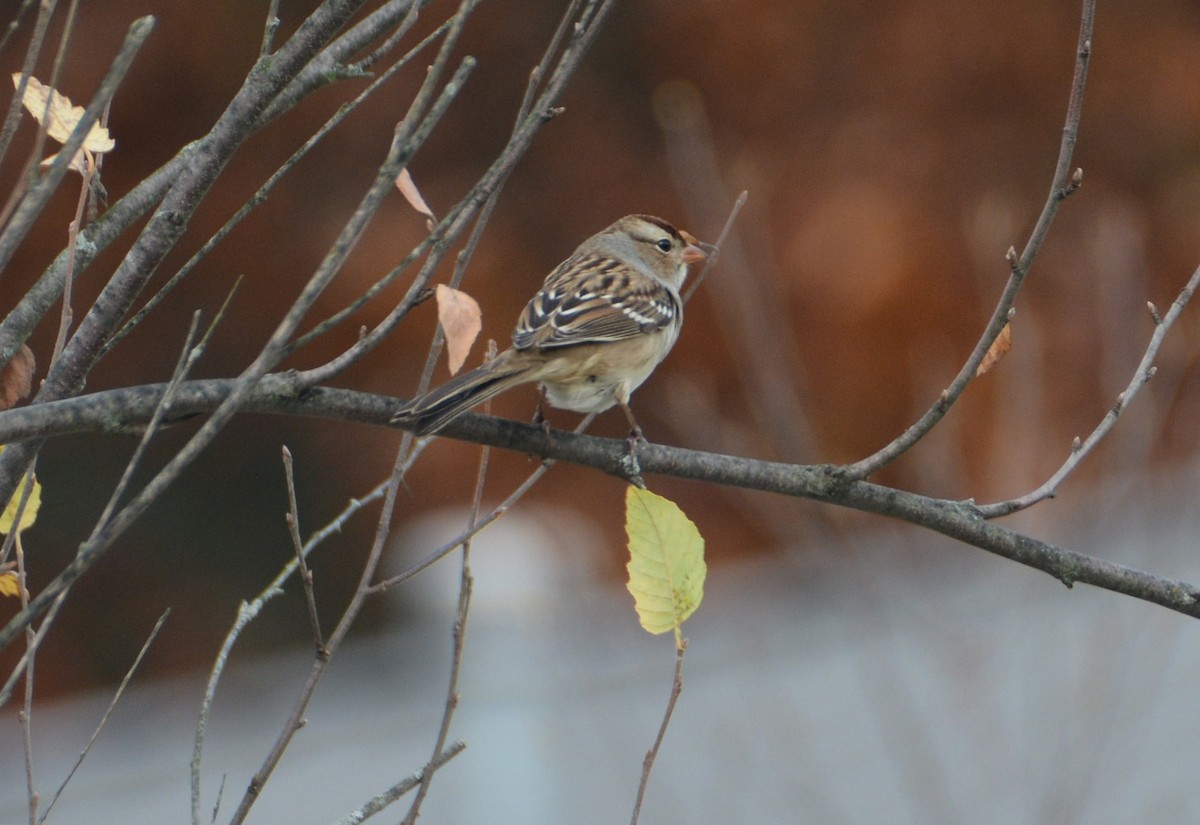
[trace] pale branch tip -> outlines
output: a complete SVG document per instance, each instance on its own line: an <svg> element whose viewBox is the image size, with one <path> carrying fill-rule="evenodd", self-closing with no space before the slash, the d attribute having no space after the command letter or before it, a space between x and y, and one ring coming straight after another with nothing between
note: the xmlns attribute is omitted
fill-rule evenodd
<svg viewBox="0 0 1200 825"><path fill-rule="evenodd" d="M1160 326L1163 323L1162 318L1155 304L1151 301L1147 301L1146 304L1151 316L1152 320L1156 326Z"/></svg>

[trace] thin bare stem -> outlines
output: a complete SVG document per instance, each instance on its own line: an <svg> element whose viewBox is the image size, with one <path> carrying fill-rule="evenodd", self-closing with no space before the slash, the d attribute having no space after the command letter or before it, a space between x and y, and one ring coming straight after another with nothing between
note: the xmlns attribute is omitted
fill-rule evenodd
<svg viewBox="0 0 1200 825"><path fill-rule="evenodd" d="M32 662L41 643L55 619L65 599L66 591L59 593L46 612L46 617L35 634L32 645L28 645L25 652L17 663L8 679L0 690L0 707L6 705L11 696L16 683L24 673L27 666Z"/></svg>
<svg viewBox="0 0 1200 825"><path fill-rule="evenodd" d="M26 637L27 663L24 676L25 688L22 708L18 715L21 724L29 821L30 825L35 825L40 798L37 792L34 777L34 768L32 736L34 680L37 643L36 634L31 626L25 630ZM18 579L23 608L28 606L28 592L26 586L25 556L19 530L14 529L18 564Z"/></svg>
<svg viewBox="0 0 1200 825"><path fill-rule="evenodd" d="M369 594L382 593L412 578L437 562L465 543L505 513L531 489L534 484L554 465L552 459L543 462L502 502L470 527L451 540L429 554L424 558L395 576L378 582L366 588Z"/></svg>
<svg viewBox="0 0 1200 825"><path fill-rule="evenodd" d="M58 799L94 745L148 651L171 612L169 607L158 619L142 647L124 676L84 749L80 752L75 762L50 800L38 821L44 822Z"/></svg>
<svg viewBox="0 0 1200 825"><path fill-rule="evenodd" d="M328 655L322 637L313 586L313 576L306 563L304 549L299 530L299 517L294 477L293 458L290 450L284 445L281 451L284 468L289 507L286 520L292 540L305 597L311 631L313 635L314 646L318 656Z"/></svg>
<svg viewBox="0 0 1200 825"><path fill-rule="evenodd" d="M191 783L193 825L201 825L200 810L201 792L200 769L207 726L217 687L225 669L230 654L242 631L262 610L270 600L283 593L283 587L299 566L298 559L292 558L269 584L251 601L242 603L234 622L222 643L209 675L199 712L190 771ZM340 532L349 519L371 503L383 497L390 484L390 478L379 484L363 497L351 499L343 511L328 524L313 534L305 544L301 556L306 557L333 534ZM405 469L409 469L428 443L426 439L416 443L408 458Z"/></svg>
<svg viewBox="0 0 1200 825"><path fill-rule="evenodd" d="M17 10L13 18L8 24L3 35L0 38L0 53L2 53L20 27L20 23L26 12L33 4L35 0L23 0L20 7Z"/></svg>
<svg viewBox="0 0 1200 825"><path fill-rule="evenodd" d="M394 48L412 28L419 17L420 3L410 1L408 11L397 26L395 31L385 39L384 43L360 60L348 67L351 72L366 72ZM447 21L430 36L439 36L452 21Z"/></svg>
<svg viewBox="0 0 1200 825"><path fill-rule="evenodd" d="M279 13L280 0L270 0L264 26L264 30L259 54L261 59L267 57L272 51L275 36L281 24Z"/></svg>
<svg viewBox="0 0 1200 825"><path fill-rule="evenodd" d="M551 64L553 56L558 50L567 34L571 29L577 18L582 0L571 0L570 4L561 16L559 24L554 34L548 44L541 59L531 72L524 96L518 109L517 128L529 113L534 102L537 89L542 83Z"/></svg>
<svg viewBox="0 0 1200 825"><path fill-rule="evenodd" d="M377 567L384 546L397 493L400 487L413 439L412 434L406 432L402 440L385 493L384 502L370 551L354 595L326 643L327 654L315 658L297 699L275 742L251 780L231 820L231 825L239 825L244 821L266 783L270 778L297 731L302 727L304 715L312 696L328 665L359 613L366 597L365 586Z"/></svg>
<svg viewBox="0 0 1200 825"><path fill-rule="evenodd" d="M740 212L748 200L749 192L744 190L738 196L716 241L710 245L711 250L702 268L681 297L684 303L690 300L716 264L719 259L720 250L728 237Z"/></svg>
<svg viewBox="0 0 1200 825"><path fill-rule="evenodd" d="M461 670L473 583L470 562L471 541L462 543L459 596L452 636L452 653L451 668L442 717L431 756L422 773L422 780L408 812L403 821L403 825L414 825L430 787L434 773L432 766L444 751L454 713L459 703L458 683ZM474 526L479 514L490 455L490 448L482 447L472 502L468 517L468 529Z"/></svg>
<svg viewBox="0 0 1200 825"><path fill-rule="evenodd" d="M1077 438L1072 446L1069 457L1047 481L1036 489L1020 497L978 507L979 514L985 518L996 518L1014 513L1055 495L1060 485L1082 462L1114 427L1118 419L1142 388L1149 382L1156 372L1154 361L1167 333L1200 286L1200 268L1197 268L1164 317L1159 317L1152 307L1151 314L1156 324L1155 329L1129 384L1118 396L1115 403L1094 430L1081 442Z"/></svg>
<svg viewBox="0 0 1200 825"><path fill-rule="evenodd" d="M422 782L425 776L442 767L466 748L466 744L460 740L450 745L423 769L406 778L382 793L374 797L361 807L338 821L335 825L358 825L377 813L382 811Z"/></svg>
<svg viewBox="0 0 1200 825"><path fill-rule="evenodd" d="M51 358L51 364L61 356L73 320L72 301L72 293L78 237L82 222L85 208L88 202L95 171L95 167L91 154L84 152L85 170L82 178L80 195L78 199L75 215L68 228L67 262L62 291L60 322Z"/></svg>
<svg viewBox="0 0 1200 825"><path fill-rule="evenodd" d="M665 736L667 728L683 686L682 675L683 660L687 645L687 639L679 639L677 630L676 658L673 681L668 703L654 743L644 758L642 772L631 820L631 825L637 825L651 770Z"/></svg>
<svg viewBox="0 0 1200 825"><path fill-rule="evenodd" d="M457 686L461 669L473 582L470 564L471 541L467 540L462 546L459 599L453 633L452 665L443 717L430 761L423 772L422 781L416 797L404 821L405 825L412 825L418 816L423 799L427 795L433 773L431 769L434 762L444 750L452 718L459 701ZM478 521L491 450L485 446L481 450L479 467L467 525L469 530ZM496 357L496 347L492 341L489 351L489 359ZM490 401L484 408L490 414Z"/></svg>
<svg viewBox="0 0 1200 825"><path fill-rule="evenodd" d="M1007 257L1011 268L1009 279L982 335L971 354L950 385L928 411L902 434L878 452L839 470L846 479L865 479L900 456L928 433L946 414L974 378L978 367L1007 322L1018 292L1033 265L1061 203L1078 188L1082 180L1082 170L1071 167L1080 122L1083 97L1092 50L1092 33L1095 11L1095 0L1083 0L1076 60L1059 154L1050 191L1042 211L1020 256L1011 248Z"/></svg>

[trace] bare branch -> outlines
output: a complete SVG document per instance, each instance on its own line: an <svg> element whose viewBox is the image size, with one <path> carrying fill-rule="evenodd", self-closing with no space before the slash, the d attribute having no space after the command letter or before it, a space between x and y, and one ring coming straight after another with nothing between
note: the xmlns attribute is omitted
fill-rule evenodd
<svg viewBox="0 0 1200 825"><path fill-rule="evenodd" d="M1082 170L1070 168L1080 122L1083 97L1092 50L1092 33L1095 11L1095 0L1084 0L1074 73L1057 164L1047 201L1019 258L1015 258L1010 252L1006 257L1011 267L1011 274L991 317L973 351L953 381L929 410L900 436L879 451L841 470L847 479L865 479L901 455L929 432L945 415L966 389L994 341L1002 331L1017 295L1039 252L1062 201L1076 190L1082 181Z"/></svg>
<svg viewBox="0 0 1200 825"><path fill-rule="evenodd" d="M405 779L368 801L365 805L338 821L335 825L357 825L384 809L422 782L427 775L440 768L466 748L466 744L461 740L453 743L448 747L433 761L422 770Z"/></svg>
<svg viewBox="0 0 1200 825"><path fill-rule="evenodd" d="M419 815L421 806L430 788L433 775L432 766L443 752L454 713L459 703L458 683L461 670L469 611L474 582L470 565L471 542L467 539L462 545L459 596L452 636L452 652L451 669L443 712L432 754L423 771L420 785L408 812L403 821L403 825L413 825ZM475 487L467 523L468 530L473 527L478 519L491 449L485 446L481 452Z"/></svg>
<svg viewBox="0 0 1200 825"><path fill-rule="evenodd" d="M170 614L169 607L160 616L130 667L125 674L92 735L42 813L38 823L44 822L56 802L94 745L153 642Z"/></svg>
<svg viewBox="0 0 1200 825"><path fill-rule="evenodd" d="M682 672L683 661L688 641L684 638L676 647L676 654L674 674L669 700L654 743L644 758L642 771L631 819L631 825L637 825L650 773L662 743L676 704L683 687Z"/></svg>
<svg viewBox="0 0 1200 825"><path fill-rule="evenodd" d="M322 637L313 587L313 577L305 559L305 553L299 530L299 517L293 468L293 458L290 450L285 445L281 451L284 468L289 507L286 519L293 545L304 593L315 650L318 656L326 656L327 652Z"/></svg>
<svg viewBox="0 0 1200 825"><path fill-rule="evenodd" d="M1153 304L1149 304L1156 327L1129 385L1119 394L1116 402L1089 436L1081 442L1076 438L1065 462L1043 485L1021 497L978 507L980 515L986 518L1001 517L1021 510L1055 495L1061 484L1113 428L1121 414L1143 387L1155 374L1154 360L1170 328L1200 285L1200 268L1197 268L1172 305L1165 317L1160 318Z"/></svg>

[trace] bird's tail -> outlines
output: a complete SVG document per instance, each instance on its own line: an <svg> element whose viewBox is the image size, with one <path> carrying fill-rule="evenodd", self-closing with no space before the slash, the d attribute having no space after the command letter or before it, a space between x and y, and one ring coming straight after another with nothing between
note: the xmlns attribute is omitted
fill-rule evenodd
<svg viewBox="0 0 1200 825"><path fill-rule="evenodd" d="M482 366L453 378L448 382L403 404L392 417L391 422L406 425L416 436L435 433L455 418L475 406L514 386L538 379L531 375L517 353L510 349Z"/></svg>

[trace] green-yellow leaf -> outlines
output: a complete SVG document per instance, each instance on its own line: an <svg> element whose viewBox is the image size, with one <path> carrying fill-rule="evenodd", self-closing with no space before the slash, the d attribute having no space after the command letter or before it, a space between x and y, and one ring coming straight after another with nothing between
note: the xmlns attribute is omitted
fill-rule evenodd
<svg viewBox="0 0 1200 825"><path fill-rule="evenodd" d="M12 531L17 509L25 490L27 481L23 478L0 517L0 534L7 534ZM18 531L23 531L34 524L40 504L41 490L41 485L35 480L20 522L17 527ZM4 447L0 446L0 454Z"/></svg>
<svg viewBox="0 0 1200 825"><path fill-rule="evenodd" d="M629 486L626 497L626 529L631 557L627 567L629 578L627 586L634 599L640 622L649 633L658 634L674 629L679 642L681 624L694 612L702 600L706 566L703 555L704 541L697 528L672 501L645 490Z"/></svg>

